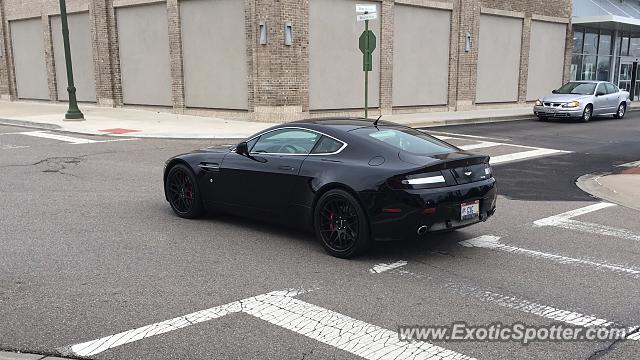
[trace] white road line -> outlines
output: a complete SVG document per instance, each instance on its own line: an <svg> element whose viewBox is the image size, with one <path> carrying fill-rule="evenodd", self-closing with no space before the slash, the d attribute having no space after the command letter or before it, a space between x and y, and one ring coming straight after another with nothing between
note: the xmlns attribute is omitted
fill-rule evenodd
<svg viewBox="0 0 640 360"><path fill-rule="evenodd" d="M471 150L485 148L504 145L508 146L512 146L510 144L506 144L493 142L482 142L475 144L457 146L461 149L466 150Z"/></svg>
<svg viewBox="0 0 640 360"><path fill-rule="evenodd" d="M482 248L501 251L519 255L523 255L538 259L550 260L562 264L567 264L586 265L601 270L605 270L633 276L635 278L640 278L640 269L636 268L584 259L574 258L548 253L507 245L499 242L500 237L488 235L478 237L460 242L459 245L466 247Z"/></svg>
<svg viewBox="0 0 640 360"><path fill-rule="evenodd" d="M546 156L564 154L569 153L569 151L558 150L552 149L536 149L533 150L502 155L491 157L490 164L496 165L499 164L527 159Z"/></svg>
<svg viewBox="0 0 640 360"><path fill-rule="evenodd" d="M626 168L635 167L640 167L640 161L636 161L627 163L623 164L617 166L619 167L628 167Z"/></svg>
<svg viewBox="0 0 640 360"><path fill-rule="evenodd" d="M29 148L29 146L21 146L17 145L5 144L6 145L2 145L1 150L7 150L16 149Z"/></svg>
<svg viewBox="0 0 640 360"><path fill-rule="evenodd" d="M381 273L390 270L398 268L406 265L407 261L402 260L391 263L382 263L374 265L373 267L369 269L370 273Z"/></svg>
<svg viewBox="0 0 640 360"><path fill-rule="evenodd" d="M440 134L448 136L452 136L457 138L462 137L466 138L479 139L488 139L502 141L512 141L511 139L497 138L488 137L482 136L470 135L454 133L437 131L429 130L422 130L433 136L436 136L432 134Z"/></svg>
<svg viewBox="0 0 640 360"><path fill-rule="evenodd" d="M198 323L218 318L229 314L242 312L318 341L367 359L396 359L403 358L440 360L451 359L461 360L473 358L426 342L408 342L400 340L397 332L382 328L294 298L303 291L297 290L283 290L260 295L178 317L124 332L60 349L61 353L79 356L91 356L112 348L153 336L176 330Z"/></svg>
<svg viewBox="0 0 640 360"><path fill-rule="evenodd" d="M458 284L451 281L441 284L443 288L459 293L461 296L466 297L474 298L483 302L503 307L517 311L542 317L549 320L558 321L577 326L603 328L620 325L611 321L592 315L584 314L534 302L518 297L506 295L491 291L467 285ZM640 341L640 333L631 333L639 328L638 326L630 326L626 328L628 336L625 339ZM413 276L419 278L429 278L441 283L442 279L413 273L402 269L397 269L397 273Z"/></svg>
<svg viewBox="0 0 640 360"><path fill-rule="evenodd" d="M534 221L534 225L539 227L548 226L558 227L566 229L607 236L636 241L640 241L640 234L634 232L626 229L617 228L605 225L598 224L574 220L572 218L606 208L616 206L615 204L602 202L560 214Z"/></svg>
<svg viewBox="0 0 640 360"><path fill-rule="evenodd" d="M93 143L96 141L87 139L72 137L64 135L56 134L40 131L35 131L31 132L23 132L19 134L23 135L44 138L62 141L67 142L74 144L80 144Z"/></svg>

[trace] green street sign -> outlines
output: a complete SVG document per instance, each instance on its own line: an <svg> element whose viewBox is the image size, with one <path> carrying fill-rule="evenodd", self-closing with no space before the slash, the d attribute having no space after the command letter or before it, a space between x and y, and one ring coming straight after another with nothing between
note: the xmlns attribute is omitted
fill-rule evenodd
<svg viewBox="0 0 640 360"><path fill-rule="evenodd" d="M372 30L364 30L359 39L359 47L362 53L365 54L368 52L371 53L376 49L376 37Z"/></svg>
<svg viewBox="0 0 640 360"><path fill-rule="evenodd" d="M365 30L361 35L359 39L359 47L363 55L363 71L372 71L372 54L376 47L376 37L374 33L370 30Z"/></svg>

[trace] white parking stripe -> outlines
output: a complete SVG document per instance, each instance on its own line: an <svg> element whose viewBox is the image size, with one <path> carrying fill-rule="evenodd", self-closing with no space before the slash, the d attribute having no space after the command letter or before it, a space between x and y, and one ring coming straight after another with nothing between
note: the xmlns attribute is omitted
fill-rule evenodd
<svg viewBox="0 0 640 360"><path fill-rule="evenodd" d="M466 150L471 150L485 148L503 145L508 145L494 142L479 142L481 143L467 145L457 146L461 149Z"/></svg>
<svg viewBox="0 0 640 360"><path fill-rule="evenodd" d="M536 149L533 150L502 155L491 157L490 164L495 165L510 162L540 157L546 156L563 154L570 153L569 151L558 150L552 149Z"/></svg>
<svg viewBox="0 0 640 360"><path fill-rule="evenodd" d="M488 249L501 251L514 254L523 255L538 259L550 260L562 264L572 264L589 266L601 270L605 270L633 276L635 278L640 278L640 268L629 267L584 259L574 258L548 253L507 245L499 242L500 237L487 235L478 237L460 242L459 245L466 247L471 247Z"/></svg>
<svg viewBox="0 0 640 360"><path fill-rule="evenodd" d="M610 226L574 220L572 218L606 208L616 206L615 204L602 202L560 214L534 221L534 225L539 227L548 226L558 227L577 231L600 235L610 236L633 241L640 241L640 235L630 230L612 227Z"/></svg>
<svg viewBox="0 0 640 360"><path fill-rule="evenodd" d="M512 141L511 139L497 138L488 137L482 136L470 135L454 133L437 131L429 130L422 130L434 136L436 136L432 134L441 134L447 136L452 136L458 138L462 137L466 138L477 139L488 139L502 141Z"/></svg>
<svg viewBox="0 0 640 360"><path fill-rule="evenodd" d="M24 135L43 138L57 140L67 142L74 144L82 144L93 143L96 141L87 139L72 137L64 135L50 133L46 132L38 131L31 132L23 132L19 134Z"/></svg>
<svg viewBox="0 0 640 360"><path fill-rule="evenodd" d="M380 273L394 269L407 265L407 261L402 260L391 263L382 263L375 265L370 269L369 268L370 273Z"/></svg>
<svg viewBox="0 0 640 360"><path fill-rule="evenodd" d="M91 356L115 347L217 318L233 313L242 312L318 341L367 359L396 359L403 358L440 360L451 359L461 360L473 358L426 342L408 342L400 340L397 332L382 328L294 298L303 291L297 290L283 290L264 294L189 314L124 332L60 349L61 353L79 356Z"/></svg>

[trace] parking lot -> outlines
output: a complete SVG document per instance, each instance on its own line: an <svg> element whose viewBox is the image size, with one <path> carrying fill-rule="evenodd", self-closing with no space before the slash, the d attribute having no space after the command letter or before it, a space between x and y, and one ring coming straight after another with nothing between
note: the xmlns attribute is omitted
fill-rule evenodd
<svg viewBox="0 0 640 360"><path fill-rule="evenodd" d="M588 123L520 121L432 128L422 130L469 151L490 155L499 189L498 211L489 221L447 234L434 234L427 239L378 244L368 254L350 261L327 256L312 234L215 213L197 221L177 218L164 199L162 180L163 162L172 155L211 145L213 141L98 137L0 125L0 188L2 193L0 275L0 349L101 359L139 358L344 359L470 359L631 359L640 357L640 306L638 300L640 273L640 224L637 211L598 200L578 189L573 182L581 175L605 171L640 158L640 113L631 113L623 120L601 119ZM399 325L434 326L458 322L476 325L524 323L535 327L557 323L578 326L618 326L630 330L627 341L534 342L525 346L517 342L455 341L409 342L398 339Z"/></svg>

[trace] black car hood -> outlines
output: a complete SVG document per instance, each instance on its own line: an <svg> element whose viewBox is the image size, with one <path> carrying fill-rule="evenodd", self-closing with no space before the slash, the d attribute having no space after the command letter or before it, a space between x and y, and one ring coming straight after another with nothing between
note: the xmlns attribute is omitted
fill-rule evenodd
<svg viewBox="0 0 640 360"><path fill-rule="evenodd" d="M484 163L488 163L489 159L488 156L469 153L464 151L438 154L421 155L400 151L397 156L403 161L410 164L425 167L434 167L434 170L461 167Z"/></svg>

